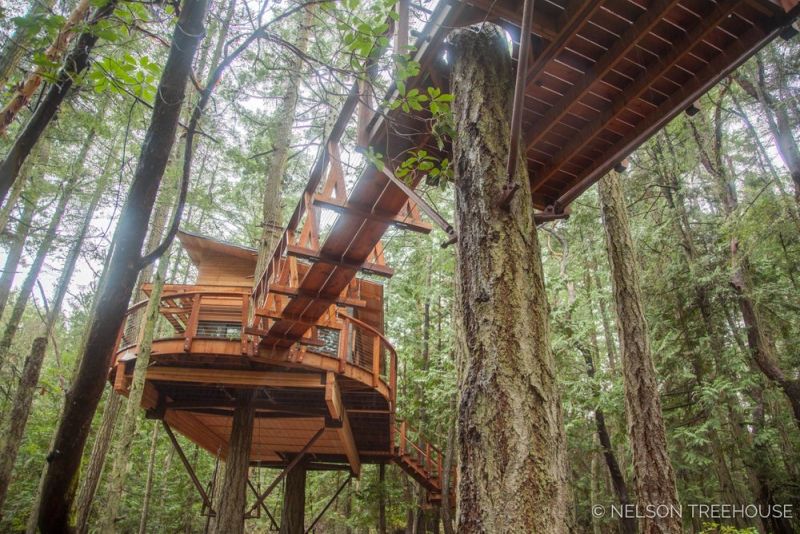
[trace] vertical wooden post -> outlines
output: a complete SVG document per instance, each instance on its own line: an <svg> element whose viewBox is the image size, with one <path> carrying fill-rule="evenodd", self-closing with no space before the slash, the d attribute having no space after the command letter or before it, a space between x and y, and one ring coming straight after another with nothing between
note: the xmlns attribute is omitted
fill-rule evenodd
<svg viewBox="0 0 800 534"><path fill-rule="evenodd" d="M347 355L349 347L349 322L347 318L343 318L343 326L340 332L338 357L339 359L339 365L338 372L342 373L344 372L347 359Z"/></svg>
<svg viewBox="0 0 800 534"><path fill-rule="evenodd" d="M381 347L380 349L381 341L378 335L374 335L373 340L373 351L372 349L373 357L372 365L373 375L373 387L377 387L379 383L380 375L380 367Z"/></svg>
<svg viewBox="0 0 800 534"><path fill-rule="evenodd" d="M391 409L393 413L396 408L397 379L397 356L395 352L391 350L390 365L390 385Z"/></svg>
<svg viewBox="0 0 800 534"><path fill-rule="evenodd" d="M431 452L431 447L430 442L426 442L425 451L425 461L424 465L426 469L430 471L430 467L432 463Z"/></svg>
<svg viewBox="0 0 800 534"><path fill-rule="evenodd" d="M242 294L241 297L242 301L241 318L241 332L240 336L241 348L241 354L247 354L247 350L248 334L247 336L246 331L249 315L249 296Z"/></svg>
<svg viewBox="0 0 800 534"><path fill-rule="evenodd" d="M185 339L184 346L184 352L190 352L193 339L196 335L199 319L202 296L198 294L193 297L191 314L184 335Z"/></svg>
<svg viewBox="0 0 800 534"><path fill-rule="evenodd" d="M401 455L405 454L406 448L406 429L407 431L406 425L407 425L406 421L402 421L400 428L400 453Z"/></svg>
<svg viewBox="0 0 800 534"><path fill-rule="evenodd" d="M121 325L118 331L117 336L114 347L114 356L118 350L119 350L123 335L127 322L131 316L127 314Z"/></svg>

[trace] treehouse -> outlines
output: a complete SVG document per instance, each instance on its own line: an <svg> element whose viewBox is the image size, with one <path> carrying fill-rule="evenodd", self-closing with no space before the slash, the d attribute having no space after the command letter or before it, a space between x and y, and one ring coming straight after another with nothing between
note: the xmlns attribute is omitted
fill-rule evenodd
<svg viewBox="0 0 800 534"><path fill-rule="evenodd" d="M395 350L383 334L383 285L360 277L353 277L339 294L327 298L323 313L313 321L283 311L291 298L304 294L300 282L311 274L312 264L295 256L284 257L269 267L277 269L267 298L250 317L251 295L256 259L255 250L183 232L177 236L197 271L193 284L165 284L160 298L159 313L144 390L142 405L149 417L164 420L175 445L173 429L214 455L225 459L228 450L236 390L255 390L256 418L252 435L251 466L287 467L298 456L306 456L309 469L346 469L358 477L362 463L384 463L397 459L432 491L431 498L437 500L442 456L436 447L406 438L408 431L404 424L395 430L397 364ZM147 300L131 306L121 330L110 376L115 392L128 395L143 331L144 311ZM262 337L262 330L284 323L290 328L300 325L304 333L289 344L278 338ZM390 272L380 259L369 266L370 272ZM143 291L149 295L153 288L146 284ZM252 319L258 328L247 327Z"/></svg>

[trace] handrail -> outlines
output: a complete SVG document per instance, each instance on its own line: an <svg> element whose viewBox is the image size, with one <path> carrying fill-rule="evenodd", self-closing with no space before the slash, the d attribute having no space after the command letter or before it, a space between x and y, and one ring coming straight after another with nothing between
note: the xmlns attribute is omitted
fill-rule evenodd
<svg viewBox="0 0 800 534"><path fill-rule="evenodd" d="M200 307L204 298L221 298L238 299L242 302L240 306L230 306L230 308L243 309L247 308L250 293L242 291L178 291L180 292L163 293L159 298L159 308L164 301L179 299L190 299L192 303L191 307L186 306L185 311L190 314L183 333L184 341L184 350L189 353L194 338L197 336L197 329L200 318ZM118 334L114 350L119 350L128 326L127 320L136 312L148 305L149 299L145 299L132 305L126 312ZM242 312L242 323L240 337L244 354L247 337L245 333L246 321ZM126 346L138 344L138 343L127 343ZM141 332L137 332L136 337L140 336ZM135 327L140 330L139 324ZM164 316L176 314L169 314L164 314Z"/></svg>
<svg viewBox="0 0 800 534"><path fill-rule="evenodd" d="M372 333L378 336L382 339L384 343L391 352L396 354L396 351L390 341L378 330L372 326L344 312L337 310L337 316L344 318L368 330Z"/></svg>
<svg viewBox="0 0 800 534"><path fill-rule="evenodd" d="M409 437L409 426L406 421L399 421L399 432L393 432L397 436L398 444L393 443L393 447L397 445L397 454L401 457L408 457L412 458L416 457L416 463L431 476L427 478L432 486L441 490L444 470L444 455L442 451L434 445L419 432L412 429L412 433L416 434L415 439Z"/></svg>

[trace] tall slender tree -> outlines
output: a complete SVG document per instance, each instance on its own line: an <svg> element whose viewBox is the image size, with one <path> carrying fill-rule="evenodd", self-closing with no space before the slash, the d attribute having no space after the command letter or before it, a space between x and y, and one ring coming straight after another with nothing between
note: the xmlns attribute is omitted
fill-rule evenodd
<svg viewBox="0 0 800 534"><path fill-rule="evenodd" d="M629 439L633 453L634 482L638 504L643 509L648 506L664 506L668 512L662 517L653 517L647 513L640 523L644 534L667 533L678 533L682 531L675 477L668 451L657 378L651 350L639 277L639 266L630 230L630 225L618 174L612 173L602 178L599 184L600 202L612 279L622 357L622 370L625 389L625 405Z"/></svg>

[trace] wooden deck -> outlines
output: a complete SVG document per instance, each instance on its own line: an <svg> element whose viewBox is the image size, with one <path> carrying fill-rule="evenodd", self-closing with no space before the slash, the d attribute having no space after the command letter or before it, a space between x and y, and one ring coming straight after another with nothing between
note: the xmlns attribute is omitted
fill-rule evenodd
<svg viewBox="0 0 800 534"><path fill-rule="evenodd" d="M264 465L285 465L306 447L316 469L347 468L358 475L361 463L393 460L434 494L441 497L442 453L418 436L409 439L406 426L396 427L396 354L383 333L383 287L356 274L390 277L394 272L385 260L381 239L390 226L427 233L433 226L420 218L423 213L455 240L454 231L413 190L425 177L415 172L407 185L392 174L411 150L419 147L446 158L450 149L433 147L426 112L404 114L397 110L372 113L358 83L354 85L311 170L307 185L265 273L253 285L254 251L187 234L180 237L200 272L194 285L166 287L161 309L166 327L155 342L143 405L151 416L160 418L213 454L225 457L235 389L256 388L258 412L251 461ZM533 53L522 83L521 131L513 132L526 156L535 207L547 217L560 217L572 201L674 117L688 108L707 90L780 33L798 16L798 0L653 0L645 3L622 0L535 2L532 29L520 30L523 2L515 0L441 1L434 10L416 9L429 18L416 43L414 55L422 72L407 84L408 89L437 86L447 91L446 36L455 28L490 20L503 26L518 43L529 38ZM144 305L134 307L122 332L111 375L116 390L126 395L138 346L138 327L130 324ZM383 169L368 165L349 188L341 158L344 132L355 126L360 147L383 154ZM401 13L397 27L399 45L408 41L408 13ZM324 213L337 214L331 226L322 231L320 221Z"/></svg>

